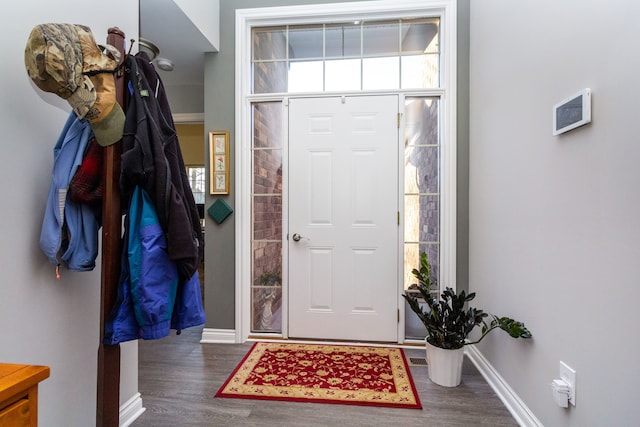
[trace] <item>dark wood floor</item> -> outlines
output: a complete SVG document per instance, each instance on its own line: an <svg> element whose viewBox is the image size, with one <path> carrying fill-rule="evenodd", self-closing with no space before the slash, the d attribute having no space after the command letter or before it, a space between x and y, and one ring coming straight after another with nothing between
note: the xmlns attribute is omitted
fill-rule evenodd
<svg viewBox="0 0 640 427"><path fill-rule="evenodd" d="M398 427L411 426L429 427L444 426L518 426L515 421L499 399L470 362L465 360L461 386L454 388L447 388L435 385L428 380L426 366L411 366L411 372L423 406L423 410L365 407L357 406L214 398L215 393L250 348L252 343L239 345L223 344L199 344L202 328L192 328L180 334L154 341L139 341L139 387L146 410L133 426L137 427L188 426L390 426ZM424 357L424 349L404 350L407 357Z"/></svg>

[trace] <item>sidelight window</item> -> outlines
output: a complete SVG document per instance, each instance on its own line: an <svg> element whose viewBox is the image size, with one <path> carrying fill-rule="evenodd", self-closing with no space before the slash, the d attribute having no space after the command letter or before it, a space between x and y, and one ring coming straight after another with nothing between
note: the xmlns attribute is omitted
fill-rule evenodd
<svg viewBox="0 0 640 427"><path fill-rule="evenodd" d="M440 101L438 97L406 97L405 102L404 169L404 291L417 281L411 271L420 266L420 254L426 251L431 267L432 278L439 284L440 274L440 155L441 148L439 127ZM426 330L413 311L406 309L405 314L405 338L414 339L424 338ZM439 288L430 290L435 297L439 294Z"/></svg>
<svg viewBox="0 0 640 427"><path fill-rule="evenodd" d="M282 102L259 102L252 105L253 127L253 142L252 146L253 162L252 199L252 238L251 242L252 262L252 274L251 289L252 293L251 312L251 331L280 333L282 329L281 311L282 301L282 170L283 155Z"/></svg>

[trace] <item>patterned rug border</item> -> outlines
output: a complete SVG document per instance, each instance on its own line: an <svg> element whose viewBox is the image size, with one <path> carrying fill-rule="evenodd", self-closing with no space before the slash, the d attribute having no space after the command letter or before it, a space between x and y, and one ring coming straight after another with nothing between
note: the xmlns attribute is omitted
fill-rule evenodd
<svg viewBox="0 0 640 427"><path fill-rule="evenodd" d="M422 409L422 405L414 383L408 363L404 353L401 348L393 347L374 347L363 345L319 344L282 343L277 342L255 342L240 362L218 390L214 397L219 398L236 398L254 400L271 400L295 402L319 403L380 407L387 407L409 409ZM268 349L273 350L279 348L307 350L311 348L315 350L321 347L338 348L342 351L375 353L396 352L400 355L401 365L406 375L406 380L410 386L410 390L415 403L398 403L394 402L334 399L319 398L317 397L307 398L271 395L247 394L224 392L246 363L250 357L260 350L260 357Z"/></svg>

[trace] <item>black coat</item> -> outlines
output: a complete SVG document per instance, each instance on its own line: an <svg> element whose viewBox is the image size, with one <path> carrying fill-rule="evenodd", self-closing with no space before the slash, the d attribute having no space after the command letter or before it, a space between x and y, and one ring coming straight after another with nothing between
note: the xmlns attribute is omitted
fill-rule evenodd
<svg viewBox="0 0 640 427"><path fill-rule="evenodd" d="M198 212L190 186L164 87L147 54L142 51L134 56L129 55L126 61L128 102L122 143L121 186L123 197L123 205L127 204L136 185L146 190L155 206L161 226L166 235L169 258L177 263L181 279L188 280L196 271L199 263L203 256L204 242Z"/></svg>

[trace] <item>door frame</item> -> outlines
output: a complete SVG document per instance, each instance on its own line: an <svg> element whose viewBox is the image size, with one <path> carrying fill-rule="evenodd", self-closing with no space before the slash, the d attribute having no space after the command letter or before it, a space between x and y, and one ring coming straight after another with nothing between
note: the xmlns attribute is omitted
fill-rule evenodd
<svg viewBox="0 0 640 427"><path fill-rule="evenodd" d="M441 147L441 166L446 173L441 180L441 243L441 264L440 282L455 288L456 262L456 90L456 23L457 17L455 0L384 0L328 4L273 7L237 10L235 24L235 67L236 75L235 98L235 208L236 212L235 233L235 343L247 342L251 326L250 311L251 253L250 249L251 233L251 104L256 101L282 101L286 107L288 94L251 95L251 32L254 27L339 22L356 19L392 19L414 17L439 16L441 20L441 87L437 89L413 91L400 90L346 93L355 95L398 94L402 103L400 111L404 110L404 95L440 95L442 102ZM399 289L398 302L400 320L398 324L398 343L404 342L404 303ZM287 338L287 301L283 301L283 331L277 337ZM283 256L283 299L287 293L286 283L287 259ZM402 190L404 181L400 178L398 195L402 218ZM336 95L323 93L296 94L296 97L312 96L316 97ZM287 169L286 160L283 160L283 189L287 188L286 175ZM283 222L288 221L286 216L287 198L283 192ZM398 241L399 260L403 258L402 241ZM401 116L399 132L404 132L404 116ZM283 122L284 138L288 141L287 124ZM283 148L283 159L288 159L288 150L286 144ZM401 289L401 262L398 268L398 282ZM402 150L399 162L405 157ZM399 240L404 237L401 229ZM286 122L288 114L282 114ZM270 334L263 334L267 339Z"/></svg>

